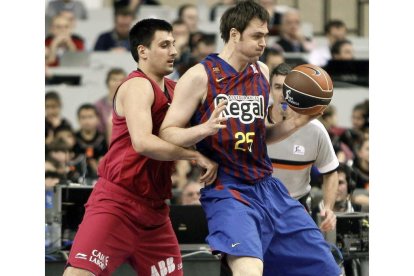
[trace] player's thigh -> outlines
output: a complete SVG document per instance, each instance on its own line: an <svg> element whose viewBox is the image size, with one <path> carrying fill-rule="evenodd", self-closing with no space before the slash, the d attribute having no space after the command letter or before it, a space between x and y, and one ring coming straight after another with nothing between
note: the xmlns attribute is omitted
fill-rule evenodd
<svg viewBox="0 0 414 276"><path fill-rule="evenodd" d="M95 276L94 274L87 270L82 269L69 266L65 270L63 276Z"/></svg>
<svg viewBox="0 0 414 276"><path fill-rule="evenodd" d="M110 275L117 267L123 263L126 259L134 250L133 245L136 241L134 228L123 219L116 215L99 210L89 209L85 215L74 240L67 263L67 267L72 267L89 271L96 275Z"/></svg>
<svg viewBox="0 0 414 276"><path fill-rule="evenodd" d="M233 276L261 276L263 271L263 263L260 259L252 257L244 257L228 255L226 257L228 266L229 266L232 272Z"/></svg>
<svg viewBox="0 0 414 276"><path fill-rule="evenodd" d="M262 216L251 204L242 202L236 198L230 193L223 191L218 191L212 188L203 190L203 195L201 199L202 205L205 212L208 225L209 233L206 239L211 248L214 248L213 253L225 253L234 256L247 256L262 259L263 257L262 241L260 232L264 225L264 221Z"/></svg>
<svg viewBox="0 0 414 276"><path fill-rule="evenodd" d="M130 258L131 265L135 268L139 275L166 275L183 276L183 266L178 242L169 218L168 218L164 224L158 227L150 229L140 229L138 236L138 240L135 246L135 250L133 254Z"/></svg>
<svg viewBox="0 0 414 276"><path fill-rule="evenodd" d="M324 239L320 231L316 229L310 229L283 235L275 235L264 256L264 276L283 276L306 275L331 276L338 276L342 273L335 261L328 245Z"/></svg>

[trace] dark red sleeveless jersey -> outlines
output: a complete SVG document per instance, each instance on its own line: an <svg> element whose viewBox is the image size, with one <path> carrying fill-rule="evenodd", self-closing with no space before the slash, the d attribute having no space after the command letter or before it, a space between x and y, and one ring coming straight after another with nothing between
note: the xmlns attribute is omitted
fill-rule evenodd
<svg viewBox="0 0 414 276"><path fill-rule="evenodd" d="M171 198L171 177L173 162L161 161L153 160L134 151L132 144L130 134L128 130L125 117L118 116L113 109L112 130L112 135L109 150L100 162L98 170L98 175L115 185L121 186L131 192L133 196L142 197L155 200L162 199ZM169 99L164 93L159 86L141 71L137 70L130 73L123 83L132 78L139 77L147 79L151 82L154 93L154 102L151 109L153 125L153 134L158 136L159 130L171 102L175 85L174 81L164 78L165 87L168 93ZM138 86L135 92L140 94L140 89Z"/></svg>
<svg viewBox="0 0 414 276"><path fill-rule="evenodd" d="M197 125L209 119L216 105L222 100L228 100L226 109L222 114L228 118L226 129L219 130L217 134L207 137L197 144L197 150L208 157L216 161L219 165L218 183L222 176L228 175L238 179L243 183L253 183L272 174L272 167L271 162L267 154L267 148L265 142L265 121L269 96L269 84L266 78L262 73L258 64L249 64L242 72L238 72L216 54L211 54L201 62L204 66L208 76L208 88L206 100L197 110L191 120L191 125Z"/></svg>

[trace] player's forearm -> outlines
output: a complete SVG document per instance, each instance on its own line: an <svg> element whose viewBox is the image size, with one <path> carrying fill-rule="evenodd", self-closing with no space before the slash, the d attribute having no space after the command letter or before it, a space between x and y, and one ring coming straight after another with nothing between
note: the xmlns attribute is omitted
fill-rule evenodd
<svg viewBox="0 0 414 276"><path fill-rule="evenodd" d="M167 127L160 130L159 136L164 140L178 146L183 147L190 147L202 140L209 135L202 125L198 125L193 127L188 128L172 127Z"/></svg>
<svg viewBox="0 0 414 276"><path fill-rule="evenodd" d="M198 152L192 150L188 150L178 146L172 144L165 141L154 135L151 134L146 136L139 139L135 139L133 142L133 147L136 152L155 160L163 161L184 160L191 160L196 159Z"/></svg>
<svg viewBox="0 0 414 276"><path fill-rule="evenodd" d="M335 172L323 176L323 187L322 185L323 191L323 199L325 208L333 210L336 198L336 194L338 189L338 175L336 171Z"/></svg>

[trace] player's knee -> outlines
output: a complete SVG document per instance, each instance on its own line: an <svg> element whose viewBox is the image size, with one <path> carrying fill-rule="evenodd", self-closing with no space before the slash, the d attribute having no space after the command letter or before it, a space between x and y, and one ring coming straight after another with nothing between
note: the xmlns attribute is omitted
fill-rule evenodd
<svg viewBox="0 0 414 276"><path fill-rule="evenodd" d="M260 259L249 257L245 257L227 256L227 260L228 264L232 271L233 275L234 276L262 276L263 270L263 263Z"/></svg>
<svg viewBox="0 0 414 276"><path fill-rule="evenodd" d="M69 266L65 270L63 276L94 276L94 274L86 270Z"/></svg>

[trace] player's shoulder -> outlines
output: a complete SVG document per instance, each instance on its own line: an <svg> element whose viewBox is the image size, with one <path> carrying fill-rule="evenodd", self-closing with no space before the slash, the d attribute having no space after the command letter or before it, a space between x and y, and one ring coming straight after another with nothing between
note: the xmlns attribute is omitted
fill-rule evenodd
<svg viewBox="0 0 414 276"><path fill-rule="evenodd" d="M179 81L182 79L188 81L193 82L191 83L198 84L202 83L206 84L208 80L207 72L206 71L204 67L205 66L200 63L198 63L186 71Z"/></svg>
<svg viewBox="0 0 414 276"><path fill-rule="evenodd" d="M118 90L118 94L123 95L122 98L125 94L128 98L131 95L152 95L154 90L152 85L150 81L148 79L141 77L134 77L127 80L121 84ZM141 93L136 93L134 92L138 91Z"/></svg>
<svg viewBox="0 0 414 276"><path fill-rule="evenodd" d="M260 61L257 61L257 64L258 62L260 68L263 73L269 73L269 69L267 65L264 63Z"/></svg>
<svg viewBox="0 0 414 276"><path fill-rule="evenodd" d="M268 66L264 63L260 61L257 61L257 62L259 66L261 71L268 81L269 81L269 70Z"/></svg>
<svg viewBox="0 0 414 276"><path fill-rule="evenodd" d="M150 81L147 79L146 78L137 76L138 77L133 77L125 81L120 87L120 89L123 85L124 89L126 88L136 88L138 87L144 89L151 88L152 90L152 85Z"/></svg>

